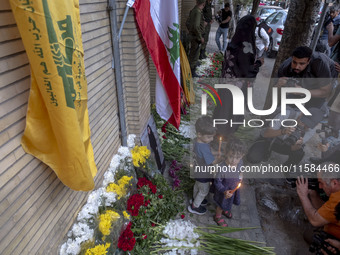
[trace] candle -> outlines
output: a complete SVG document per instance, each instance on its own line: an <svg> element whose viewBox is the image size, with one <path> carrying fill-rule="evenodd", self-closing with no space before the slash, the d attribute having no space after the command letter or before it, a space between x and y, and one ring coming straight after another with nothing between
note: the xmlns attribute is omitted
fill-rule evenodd
<svg viewBox="0 0 340 255"><path fill-rule="evenodd" d="M239 183L237 187L230 192L232 194L239 188L241 187L241 183Z"/></svg>
<svg viewBox="0 0 340 255"><path fill-rule="evenodd" d="M222 135L219 139L219 145L218 152L219 156L221 156L221 152L222 140Z"/></svg>

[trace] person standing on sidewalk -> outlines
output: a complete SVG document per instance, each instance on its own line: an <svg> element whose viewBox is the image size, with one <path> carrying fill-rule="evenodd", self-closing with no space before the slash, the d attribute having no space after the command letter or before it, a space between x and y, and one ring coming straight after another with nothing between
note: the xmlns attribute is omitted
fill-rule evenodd
<svg viewBox="0 0 340 255"><path fill-rule="evenodd" d="M255 30L255 34L256 42L255 40L256 50L256 59L259 59L263 57L264 53L265 52L267 51L269 46L270 40L269 36L266 31L263 27L257 26Z"/></svg>
<svg viewBox="0 0 340 255"><path fill-rule="evenodd" d="M232 16L232 12L230 10L230 5L229 3L225 3L224 9L222 9L219 13L219 14L221 18L219 24L220 22L220 24L216 32L215 40L219 50L220 51L224 54L224 53L227 48L227 39L229 24L230 21ZM221 47L220 38L223 34L223 48Z"/></svg>
<svg viewBox="0 0 340 255"><path fill-rule="evenodd" d="M206 48L209 38L209 36L211 28L211 24L213 23L212 10L212 0L206 0L205 6L203 10L203 16L205 27L204 37L204 41L202 44L200 52L200 56L199 59L203 59L207 56L206 52Z"/></svg>
<svg viewBox="0 0 340 255"><path fill-rule="evenodd" d="M203 15L202 11L205 5L205 0L197 0L197 3L195 7L190 11L189 18L187 22L188 23L187 27L189 31L190 39L190 46L189 61L192 74L193 77L195 77L195 68L196 68L199 57L201 45L204 43L204 24Z"/></svg>

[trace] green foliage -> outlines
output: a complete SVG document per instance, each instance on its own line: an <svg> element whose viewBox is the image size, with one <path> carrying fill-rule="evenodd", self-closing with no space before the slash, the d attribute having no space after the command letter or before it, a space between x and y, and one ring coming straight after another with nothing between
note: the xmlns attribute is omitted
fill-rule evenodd
<svg viewBox="0 0 340 255"><path fill-rule="evenodd" d="M238 4L245 6L248 5L252 4L253 0L233 0L234 7L235 6Z"/></svg>
<svg viewBox="0 0 340 255"><path fill-rule="evenodd" d="M192 194L193 187L195 183L195 180L192 178L190 178L190 169L188 165L184 163L181 169L176 173L178 176L181 182L180 185L180 190L187 194Z"/></svg>
<svg viewBox="0 0 340 255"><path fill-rule="evenodd" d="M160 135L161 145L165 160L167 161L171 161L175 159L178 161L181 161L185 155L188 155L189 151L182 146L184 144L188 144L191 140L182 136L175 127L170 124L166 125L166 133L161 130L166 121L162 120L156 111L155 107L152 107L152 113L157 126L157 130ZM182 115L181 117L182 121L190 120L188 115ZM161 136L167 137L165 138Z"/></svg>
<svg viewBox="0 0 340 255"><path fill-rule="evenodd" d="M222 234L253 229L255 228L228 228L216 226L212 226L210 227L197 228L195 231L200 235L200 239L201 249L207 253L212 255L229 254L249 255L268 254L275 254L273 247L264 247L260 246L265 244L264 243L252 241L243 240L229 237Z"/></svg>
<svg viewBox="0 0 340 255"><path fill-rule="evenodd" d="M132 230L136 239L136 243L134 248L131 253L137 255L146 254L150 254L154 243L159 241L162 238L159 234L159 229L161 225L165 225L169 220L175 218L178 213L184 210L183 201L183 195L181 191L173 191L163 176L157 173L152 181L157 187L157 191L154 195L150 190L148 186L143 186L139 191L144 197L144 201L151 201L147 206L142 206L139 210L139 215L132 217Z"/></svg>

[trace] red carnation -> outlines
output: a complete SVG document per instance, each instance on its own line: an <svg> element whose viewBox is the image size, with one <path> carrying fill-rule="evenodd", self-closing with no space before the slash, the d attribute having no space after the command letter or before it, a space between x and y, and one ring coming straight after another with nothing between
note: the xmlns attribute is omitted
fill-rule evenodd
<svg viewBox="0 0 340 255"><path fill-rule="evenodd" d="M147 239L147 235L145 234L143 234L142 237L143 239Z"/></svg>
<svg viewBox="0 0 340 255"><path fill-rule="evenodd" d="M182 213L181 218L184 219L185 217L184 213L183 215Z"/></svg>
<svg viewBox="0 0 340 255"><path fill-rule="evenodd" d="M160 195L158 196L160 200L161 199L163 198L163 195Z"/></svg>
<svg viewBox="0 0 340 255"><path fill-rule="evenodd" d="M118 248L123 250L124 251L130 251L134 248L136 241L134 237L133 237L134 235L132 231L131 230L131 222L130 222L124 231L119 238L118 243Z"/></svg>
<svg viewBox="0 0 340 255"><path fill-rule="evenodd" d="M155 223L151 223L151 225L153 228L156 224Z"/></svg>
<svg viewBox="0 0 340 255"><path fill-rule="evenodd" d="M148 186L153 194L155 194L157 191L156 185L155 185L149 180L145 178L139 178L137 184L137 188L139 189L143 187L144 186Z"/></svg>
<svg viewBox="0 0 340 255"><path fill-rule="evenodd" d="M150 200L146 200L148 201L145 201L144 206L146 207L150 204Z"/></svg>
<svg viewBox="0 0 340 255"><path fill-rule="evenodd" d="M141 194L134 194L128 199L127 204L127 211L133 216L138 216L139 210L139 209L144 203L144 196Z"/></svg>

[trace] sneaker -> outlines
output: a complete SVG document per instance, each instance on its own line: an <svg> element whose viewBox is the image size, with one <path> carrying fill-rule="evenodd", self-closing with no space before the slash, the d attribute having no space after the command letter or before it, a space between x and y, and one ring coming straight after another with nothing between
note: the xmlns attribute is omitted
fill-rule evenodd
<svg viewBox="0 0 340 255"><path fill-rule="evenodd" d="M204 199L201 204L201 206L206 206L208 203L207 199ZM191 198L189 202L191 205L193 202L193 201Z"/></svg>
<svg viewBox="0 0 340 255"><path fill-rule="evenodd" d="M206 213L207 209L204 207L200 206L197 208L195 208L191 205L188 206L188 211L192 213L200 215L204 215Z"/></svg>

